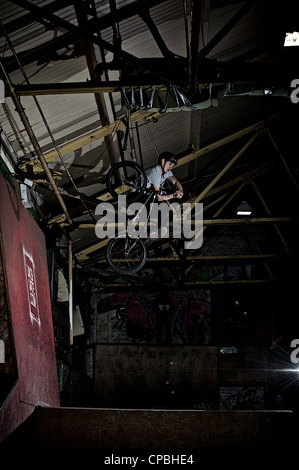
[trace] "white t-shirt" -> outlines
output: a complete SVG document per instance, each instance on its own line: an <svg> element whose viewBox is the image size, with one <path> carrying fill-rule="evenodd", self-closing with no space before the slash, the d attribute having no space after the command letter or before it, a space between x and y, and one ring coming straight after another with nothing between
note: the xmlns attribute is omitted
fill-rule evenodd
<svg viewBox="0 0 299 470"><path fill-rule="evenodd" d="M147 170L146 171L147 179L148 179L147 183L147 187L150 187L151 185L152 184L159 187L164 185L165 181L170 177L174 175L173 174L171 170L163 174L161 174L160 167L158 164L157 165Z"/></svg>

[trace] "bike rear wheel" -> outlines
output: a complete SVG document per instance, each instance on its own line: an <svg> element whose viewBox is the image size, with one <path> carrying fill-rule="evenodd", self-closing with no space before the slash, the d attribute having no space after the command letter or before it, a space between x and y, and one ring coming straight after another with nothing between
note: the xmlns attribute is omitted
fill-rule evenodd
<svg viewBox="0 0 299 470"><path fill-rule="evenodd" d="M135 239L128 237L121 237L119 238L110 239L107 246L106 255L107 261L111 268L115 271L121 274L131 274L135 273L141 269L144 265L147 259L147 255L146 248L143 242L139 239Z"/></svg>
<svg viewBox="0 0 299 470"><path fill-rule="evenodd" d="M111 167L107 175L107 187L109 192L114 199L117 199L119 195L126 195L128 203L136 201L143 195L147 185L147 178L145 172L141 166L134 162L128 161L123 161L117 163Z"/></svg>

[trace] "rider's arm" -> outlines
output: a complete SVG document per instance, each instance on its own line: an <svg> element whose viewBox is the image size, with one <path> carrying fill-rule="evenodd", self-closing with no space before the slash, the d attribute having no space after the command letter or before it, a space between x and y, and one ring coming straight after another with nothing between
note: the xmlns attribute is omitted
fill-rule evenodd
<svg viewBox="0 0 299 470"><path fill-rule="evenodd" d="M183 188L181 184L177 179L176 177L172 175L168 178L175 187L176 188L176 192L174 193L175 197L182 198L183 194Z"/></svg>
<svg viewBox="0 0 299 470"><path fill-rule="evenodd" d="M172 199L174 197L174 193L170 194L160 194L158 193L162 190L161 189L159 186L153 185L155 190L158 191L157 194L157 200L160 202Z"/></svg>

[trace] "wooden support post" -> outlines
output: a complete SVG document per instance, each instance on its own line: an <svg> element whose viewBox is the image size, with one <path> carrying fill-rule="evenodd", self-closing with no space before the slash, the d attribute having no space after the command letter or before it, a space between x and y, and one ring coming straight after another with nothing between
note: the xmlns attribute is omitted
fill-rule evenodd
<svg viewBox="0 0 299 470"><path fill-rule="evenodd" d="M68 239L68 281L69 303L69 340L71 346L73 343L73 267L72 246L72 241Z"/></svg>
<svg viewBox="0 0 299 470"><path fill-rule="evenodd" d="M270 216L271 216L270 210L269 209L258 188L255 182L253 180L251 183L262 204L264 208L267 215ZM276 232L284 248L284 251L287 252L289 251L289 248L284 238L283 237L281 232L278 227L276 223L273 224L273 225Z"/></svg>
<svg viewBox="0 0 299 470"><path fill-rule="evenodd" d="M256 132L250 139L242 148L229 162L218 174L213 180L201 193L193 202L192 205L192 209L195 205L195 204L200 202L206 195L216 184L219 180L227 171L244 153L256 139L260 133Z"/></svg>
<svg viewBox="0 0 299 470"><path fill-rule="evenodd" d="M278 154L289 176L296 189L299 190L299 186L290 170L290 169L284 158L280 152L277 145L268 129L267 131L267 135L276 151Z"/></svg>

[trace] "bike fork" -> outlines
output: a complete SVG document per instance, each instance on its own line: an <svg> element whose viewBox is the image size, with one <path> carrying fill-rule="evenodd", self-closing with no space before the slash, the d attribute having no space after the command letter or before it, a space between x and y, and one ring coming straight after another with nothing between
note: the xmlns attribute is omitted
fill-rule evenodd
<svg viewBox="0 0 299 470"><path fill-rule="evenodd" d="M137 239L134 240L130 238L127 238L126 240L124 252L124 254L127 258L130 254L130 252L134 247L137 241Z"/></svg>

